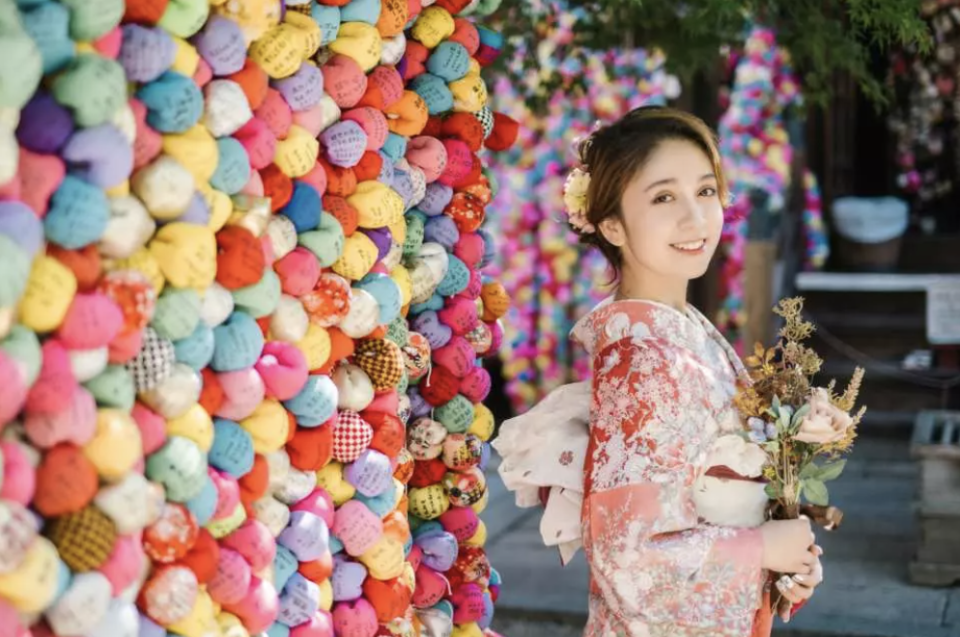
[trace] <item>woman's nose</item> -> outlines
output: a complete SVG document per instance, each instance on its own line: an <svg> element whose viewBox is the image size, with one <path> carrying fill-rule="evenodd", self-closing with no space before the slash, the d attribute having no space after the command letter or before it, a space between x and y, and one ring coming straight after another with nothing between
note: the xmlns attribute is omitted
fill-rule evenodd
<svg viewBox="0 0 960 637"><path fill-rule="evenodd" d="M703 207L697 199L685 203L684 213L680 223L684 229L698 229L704 226L706 222L706 213Z"/></svg>

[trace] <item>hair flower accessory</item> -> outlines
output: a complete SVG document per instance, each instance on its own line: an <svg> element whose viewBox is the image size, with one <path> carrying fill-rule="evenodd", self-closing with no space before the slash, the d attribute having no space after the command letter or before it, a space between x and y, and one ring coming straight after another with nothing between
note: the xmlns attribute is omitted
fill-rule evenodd
<svg viewBox="0 0 960 637"><path fill-rule="evenodd" d="M587 194L590 182L590 174L585 169L579 167L572 169L565 182L563 192L563 199L569 222L579 233L587 234L594 233L597 228L587 220Z"/></svg>

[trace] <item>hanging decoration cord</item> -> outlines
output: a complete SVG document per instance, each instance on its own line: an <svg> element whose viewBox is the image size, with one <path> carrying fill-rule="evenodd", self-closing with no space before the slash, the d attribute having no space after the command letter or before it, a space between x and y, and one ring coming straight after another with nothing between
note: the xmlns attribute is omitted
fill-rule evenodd
<svg viewBox="0 0 960 637"><path fill-rule="evenodd" d="M940 390L947 390L960 385L960 375L944 379L937 379L904 370L891 363L877 359L852 346L822 326L811 315L811 320L817 325L816 334L834 349L865 368L867 372L898 380L915 385Z"/></svg>

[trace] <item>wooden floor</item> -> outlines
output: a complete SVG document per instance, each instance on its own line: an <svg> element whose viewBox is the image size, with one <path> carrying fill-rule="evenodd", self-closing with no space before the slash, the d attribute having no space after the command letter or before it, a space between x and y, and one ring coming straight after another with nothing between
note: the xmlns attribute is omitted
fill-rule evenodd
<svg viewBox="0 0 960 637"><path fill-rule="evenodd" d="M913 586L907 581L907 568L912 556L916 529L913 510L917 469L908 454L909 440L877 438L860 440L842 477L832 484L831 500L845 511L844 528L834 533L821 533L820 543L824 548L825 581L810 604L789 624L776 627L775 637L811 637L848 635L862 637L960 637L960 588L928 588ZM561 568L555 551L542 546L538 530L539 518L537 510L518 510L493 470L490 475L492 502L483 516L488 526L490 560L504 578L493 628L515 629L520 637L565 635L583 625L586 616L587 570L581 553L567 568ZM557 621L567 625L562 631L549 623ZM503 637L515 637L507 631Z"/></svg>

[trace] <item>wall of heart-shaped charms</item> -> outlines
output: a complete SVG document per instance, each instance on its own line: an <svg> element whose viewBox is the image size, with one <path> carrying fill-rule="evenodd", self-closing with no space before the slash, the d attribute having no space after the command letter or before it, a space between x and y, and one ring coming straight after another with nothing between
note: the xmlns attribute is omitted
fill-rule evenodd
<svg viewBox="0 0 960 637"><path fill-rule="evenodd" d="M479 636L489 629L500 580L484 554L485 469L494 422L483 402L492 384L479 359L496 353L509 300L503 287L480 276L496 249L481 224L497 188L480 159L486 149L506 150L518 135L515 121L491 111L481 69L496 59L503 39L480 24L499 0L0 0L0 561L0 636L299 637L445 634Z"/></svg>

